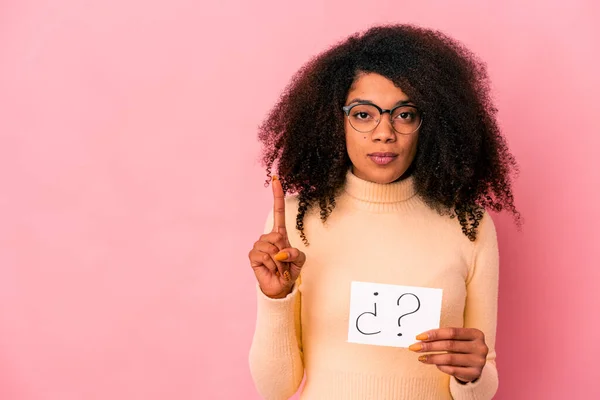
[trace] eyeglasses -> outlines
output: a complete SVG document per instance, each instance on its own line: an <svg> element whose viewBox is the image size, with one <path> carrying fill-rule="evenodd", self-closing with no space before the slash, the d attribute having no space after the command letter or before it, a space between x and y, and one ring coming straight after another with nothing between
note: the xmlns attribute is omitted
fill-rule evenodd
<svg viewBox="0 0 600 400"><path fill-rule="evenodd" d="M356 130L362 133L369 133L376 129L382 119L382 114L386 113L390 113L391 124L395 132L405 135L411 134L417 131L420 127L422 123L422 119L421 114L416 106L410 105L399 105L391 109L385 110L374 104L370 103L359 103L341 107L349 120L351 126Z"/></svg>

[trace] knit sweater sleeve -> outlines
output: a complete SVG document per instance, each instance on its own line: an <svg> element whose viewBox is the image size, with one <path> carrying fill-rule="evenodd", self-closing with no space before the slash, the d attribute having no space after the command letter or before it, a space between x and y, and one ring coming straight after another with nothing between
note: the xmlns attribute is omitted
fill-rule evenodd
<svg viewBox="0 0 600 400"><path fill-rule="evenodd" d="M301 294L298 289L301 277L294 284L292 292L285 299L271 299L264 294L256 284L257 302L257 309L255 330L249 354L250 372L256 388L260 395L266 400L281 400L288 399L296 393L302 381L304 374L303 357L301 343L301 329L300 316ZM273 215L271 211L265 225L265 233L270 232L273 222Z"/></svg>
<svg viewBox="0 0 600 400"><path fill-rule="evenodd" d="M496 354L495 349L497 317L499 258L496 230L491 216L486 212L480 224L477 238L474 245L472 264L466 281L467 289L467 295L464 313L464 327L470 327L479 329L484 333L486 344L489 349L486 363L479 379L472 383L462 384L452 377L450 381L450 391L454 400L481 400L492 399L498 389L498 373L496 367Z"/></svg>

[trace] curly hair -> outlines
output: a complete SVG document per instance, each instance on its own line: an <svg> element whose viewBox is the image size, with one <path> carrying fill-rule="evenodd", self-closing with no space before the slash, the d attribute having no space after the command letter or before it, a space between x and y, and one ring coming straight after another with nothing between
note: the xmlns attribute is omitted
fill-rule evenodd
<svg viewBox="0 0 600 400"><path fill-rule="evenodd" d="M325 221L335 208L336 198L343 186L351 163L346 148L342 107L353 82L360 73L377 73L389 79L415 102L425 117L420 130L416 156L410 168L416 191L429 207L458 220L465 235L472 241L476 240L477 228L487 208L497 212L505 209L510 211L519 225L521 218L514 205L510 174L519 170L495 119L497 111L490 96L489 81L485 64L462 44L440 32L412 25L383 25L351 36L310 60L295 74L274 107L259 127L259 138L263 145L262 161L266 169L268 186L275 163L285 192L297 193L299 200L296 226L305 245L309 244L304 231L304 218L308 210L318 205L321 219Z"/></svg>

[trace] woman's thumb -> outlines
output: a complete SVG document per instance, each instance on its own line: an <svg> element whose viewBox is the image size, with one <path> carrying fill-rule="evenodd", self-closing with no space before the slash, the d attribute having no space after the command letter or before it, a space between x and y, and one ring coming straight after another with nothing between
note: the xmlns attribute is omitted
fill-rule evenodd
<svg viewBox="0 0 600 400"><path fill-rule="evenodd" d="M274 259L278 261L294 263L297 267L301 268L304 264L306 260L306 257L304 253L295 248L287 248L282 250L274 256Z"/></svg>

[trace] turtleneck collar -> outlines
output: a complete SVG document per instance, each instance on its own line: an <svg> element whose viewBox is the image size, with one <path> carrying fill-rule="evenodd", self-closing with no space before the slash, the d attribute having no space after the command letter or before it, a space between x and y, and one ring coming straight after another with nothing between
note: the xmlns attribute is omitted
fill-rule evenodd
<svg viewBox="0 0 600 400"><path fill-rule="evenodd" d="M414 185L414 178L410 176L401 180L387 184L381 184L368 181L359 178L349 169L346 177L345 192L355 199L369 203L382 205L387 204L391 206L395 203L403 202L410 199L415 196L416 192Z"/></svg>

